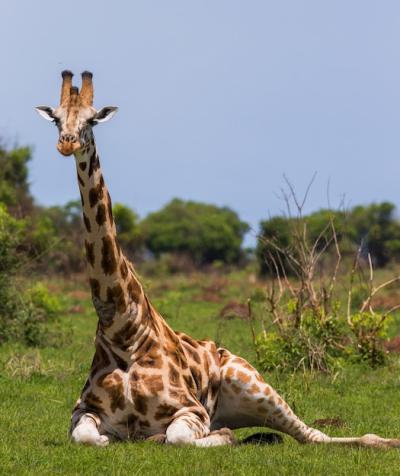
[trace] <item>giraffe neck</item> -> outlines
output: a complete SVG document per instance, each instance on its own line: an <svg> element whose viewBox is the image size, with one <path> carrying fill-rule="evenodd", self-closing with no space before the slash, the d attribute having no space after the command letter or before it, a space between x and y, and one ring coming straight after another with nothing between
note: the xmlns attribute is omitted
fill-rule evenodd
<svg viewBox="0 0 400 476"><path fill-rule="evenodd" d="M104 181L92 131L85 131L85 146L75 155L78 181L81 195L85 233L85 247L88 266L89 281L92 293L93 303L99 318L99 329L114 345L127 348L133 345L145 337L151 316L151 309L144 294L141 284L136 276L132 265L122 252L117 239L116 228L112 212L112 205L110 196Z"/></svg>

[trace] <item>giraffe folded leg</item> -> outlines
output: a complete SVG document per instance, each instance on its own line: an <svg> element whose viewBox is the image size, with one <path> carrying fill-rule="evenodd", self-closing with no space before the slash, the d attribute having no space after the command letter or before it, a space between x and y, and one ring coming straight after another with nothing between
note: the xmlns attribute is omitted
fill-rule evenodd
<svg viewBox="0 0 400 476"><path fill-rule="evenodd" d="M338 437L330 437L324 433L308 426L299 418L293 412L288 405L276 391L264 381L260 374L247 362L225 350L221 349L221 385L216 414L211 423L211 429L219 428L223 426L234 428L256 426L265 426L282 432L291 436L301 443L327 443L379 448L388 447L400 447L400 439L385 439L376 435L368 434L361 437L342 438Z"/></svg>
<svg viewBox="0 0 400 476"><path fill-rule="evenodd" d="M209 430L200 420L196 414L187 413L175 419L168 427L166 433L165 443L169 444L180 445L186 444L201 447L208 447L235 444L235 438L232 431L228 428L224 428L211 432Z"/></svg>
<svg viewBox="0 0 400 476"><path fill-rule="evenodd" d="M71 433L71 440L77 443L103 447L109 445L109 438L105 435L100 435L98 428L98 424L94 415L90 414L83 414L76 423Z"/></svg>

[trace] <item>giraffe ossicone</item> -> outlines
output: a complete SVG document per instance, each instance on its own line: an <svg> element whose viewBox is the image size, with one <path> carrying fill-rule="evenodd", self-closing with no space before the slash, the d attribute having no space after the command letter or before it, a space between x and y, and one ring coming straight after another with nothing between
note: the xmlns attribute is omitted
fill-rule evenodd
<svg viewBox="0 0 400 476"><path fill-rule="evenodd" d="M82 85L80 91L72 85L73 73L65 70L62 74L61 97L59 107L38 106L37 111L46 119L55 123L59 132L57 148L64 156L74 155L82 204L88 274L93 301L98 317L94 356L88 377L72 414L70 433L73 442L105 447L112 440L133 440L150 439L172 444L188 444L205 447L235 443L232 430L241 427L264 426L286 433L302 443L331 443L378 447L400 447L400 439L384 439L372 434L357 438L333 438L308 426L294 414L288 405L248 362L209 341L200 341L172 330L149 301L131 263L125 256L118 242L111 201L102 173L93 133L93 126L111 118L118 109L112 105L97 111L93 106L93 88L92 73L85 71L82 75Z"/></svg>

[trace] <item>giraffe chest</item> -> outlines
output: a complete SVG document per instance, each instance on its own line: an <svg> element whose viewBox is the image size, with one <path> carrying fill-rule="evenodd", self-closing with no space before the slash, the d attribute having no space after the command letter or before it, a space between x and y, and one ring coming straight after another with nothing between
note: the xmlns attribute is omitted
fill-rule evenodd
<svg viewBox="0 0 400 476"><path fill-rule="evenodd" d="M156 371L158 369L150 369L139 374L137 367L133 367L127 373L117 369L103 374L96 378L92 379L92 383L83 399L87 406L91 407L93 398L97 406L94 410L102 416L102 429L105 433L109 433L121 439L142 439L157 433L164 433L176 412L185 405L197 405L189 389L183 385L173 385L168 379L168 373Z"/></svg>
<svg viewBox="0 0 400 476"><path fill-rule="evenodd" d="M125 371L111 362L107 369L96 365L92 370L88 388L82 393L82 406L101 415L103 431L122 439L138 439L164 432L177 413L184 408L198 408L206 418L214 414L220 384L219 363L208 348L199 345L195 352L186 342L181 348L181 352L173 352L168 348L157 348L158 352L148 351L139 358L132 358L132 365Z"/></svg>

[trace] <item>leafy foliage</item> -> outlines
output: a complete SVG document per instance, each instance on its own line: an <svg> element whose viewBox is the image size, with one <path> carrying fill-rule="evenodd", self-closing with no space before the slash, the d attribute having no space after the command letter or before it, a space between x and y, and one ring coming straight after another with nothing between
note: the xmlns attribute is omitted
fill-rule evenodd
<svg viewBox="0 0 400 476"><path fill-rule="evenodd" d="M29 190L28 173L28 163L31 159L31 151L29 147L19 147L9 150L0 146L0 202L4 203L12 210L14 215L20 215L24 216L32 210L33 200Z"/></svg>
<svg viewBox="0 0 400 476"><path fill-rule="evenodd" d="M26 226L26 221L12 217L7 211L4 204L0 204L0 344L10 340L22 342L28 345L40 345L45 342L48 336L48 331L46 325L49 319L54 317L61 309L61 304L59 298L50 295L45 287L39 284L27 291L17 285L16 280L21 261L21 255L18 251L19 245L21 244Z"/></svg>
<svg viewBox="0 0 400 476"><path fill-rule="evenodd" d="M379 204L373 204L366 206L356 206L347 212L325 209L320 210L302 218L307 228L307 237L309 245L316 243L316 248L320 249L326 245L324 238L324 230L331 219L334 223L338 243L340 242L342 254L352 255L361 244L361 257L371 256L373 263L376 267L384 267L390 260L400 260L400 223L395 216L395 206L387 201ZM265 243L262 239L273 240L280 249L279 264L285 268L286 273L290 274L291 270L285 258L286 253L290 253L294 242L292 231L299 217L283 217L279 216L260 222L260 240L257 247L257 256L262 274L267 274L271 267L265 252ZM328 248L332 249L333 243L330 243Z"/></svg>
<svg viewBox="0 0 400 476"><path fill-rule="evenodd" d="M143 238L140 226L139 225L139 217L132 209L125 205L116 202L113 207L113 215L116 226L118 239L122 247L129 257L133 257L137 258L142 251L143 242Z"/></svg>
<svg viewBox="0 0 400 476"><path fill-rule="evenodd" d="M248 229L248 225L240 220L237 214L229 208L182 200L174 199L160 211L149 214L142 224L142 228L146 246L157 257L166 252L174 252L189 255L195 263L200 265L220 261L227 263L237 263L242 255L241 246L244 235Z"/></svg>

